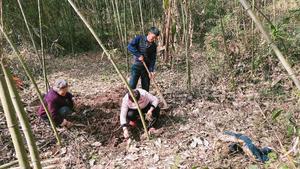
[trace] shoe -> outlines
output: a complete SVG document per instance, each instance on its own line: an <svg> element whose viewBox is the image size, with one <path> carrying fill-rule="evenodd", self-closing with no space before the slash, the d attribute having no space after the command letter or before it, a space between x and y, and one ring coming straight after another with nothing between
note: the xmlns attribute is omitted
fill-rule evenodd
<svg viewBox="0 0 300 169"><path fill-rule="evenodd" d="M137 123L136 121L129 121L129 125L133 127L136 127Z"/></svg>
<svg viewBox="0 0 300 169"><path fill-rule="evenodd" d="M155 133L156 129L153 127L152 126L149 130L150 133Z"/></svg>

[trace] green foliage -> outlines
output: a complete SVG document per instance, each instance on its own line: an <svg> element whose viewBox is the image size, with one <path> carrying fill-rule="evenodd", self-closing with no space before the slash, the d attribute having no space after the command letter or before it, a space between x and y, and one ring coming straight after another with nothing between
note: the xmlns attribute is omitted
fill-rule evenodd
<svg viewBox="0 0 300 169"><path fill-rule="evenodd" d="M250 165L246 168L249 169L258 169L260 168L256 165Z"/></svg>
<svg viewBox="0 0 300 169"><path fill-rule="evenodd" d="M276 109L272 111L272 120L276 120L278 118L276 117L280 117L278 116L284 111L281 109Z"/></svg>
<svg viewBox="0 0 300 169"><path fill-rule="evenodd" d="M289 169L288 165L284 164L280 166L279 169Z"/></svg>
<svg viewBox="0 0 300 169"><path fill-rule="evenodd" d="M264 164L264 168L271 168L272 164L277 161L278 157L276 153L274 152L272 152L268 154L268 156L269 160Z"/></svg>
<svg viewBox="0 0 300 169"><path fill-rule="evenodd" d="M84 52L98 49L98 46L91 34L84 26L82 22L67 1L52 0L50 1L42 1L42 6L41 10L42 14L42 25L46 51L58 55L62 55L75 52ZM77 5L91 24L97 33L109 47L115 48L120 46L121 43L115 30L115 26L111 18L113 13L111 3L111 1L97 1L91 0L83 1L75 0L76 5ZM4 0L3 3L4 25L7 32L11 32L10 37L18 44L30 42L28 33L21 15L20 10L15 0ZM40 41L37 5L37 1L29 0L31 1L21 1L30 26L34 33L34 39L38 45ZM144 15L144 19L145 23L152 21L152 17L159 19L162 15L162 1L155 0L151 2L142 1L143 7L146 11L151 7L153 11L153 16L150 16L150 12ZM124 8L123 1L119 1L119 11L121 16L123 16L125 12L128 17L130 13L130 8ZM133 10L138 12L138 0L132 0ZM132 27L131 22L125 22L127 27ZM138 21L139 19L139 15L134 15L134 19ZM131 34L135 35L139 33L133 31ZM124 23L123 17L121 17L121 22Z"/></svg>
<svg viewBox="0 0 300 169"><path fill-rule="evenodd" d="M287 136L290 137L294 134L294 126L293 126L289 124L287 127Z"/></svg>

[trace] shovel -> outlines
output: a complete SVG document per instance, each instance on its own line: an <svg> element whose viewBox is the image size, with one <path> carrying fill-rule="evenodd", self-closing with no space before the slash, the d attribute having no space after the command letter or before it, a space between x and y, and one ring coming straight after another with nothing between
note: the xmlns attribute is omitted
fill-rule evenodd
<svg viewBox="0 0 300 169"><path fill-rule="evenodd" d="M160 93L160 88L159 87L155 81L155 80L156 79L152 78L153 83L156 89L156 90L158 93L162 102L163 102L163 106L164 105L162 109L165 110L169 108L169 107L161 92ZM150 72L147 66L143 60L142 62L144 66L147 71L147 72L150 77Z"/></svg>

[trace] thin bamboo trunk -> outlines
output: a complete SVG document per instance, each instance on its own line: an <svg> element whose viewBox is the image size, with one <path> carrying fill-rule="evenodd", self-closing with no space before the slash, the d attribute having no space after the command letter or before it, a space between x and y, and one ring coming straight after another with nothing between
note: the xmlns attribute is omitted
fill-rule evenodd
<svg viewBox="0 0 300 169"><path fill-rule="evenodd" d="M39 60L41 65L42 65L42 61L38 53L38 51L34 40L33 35L29 27L29 25L25 14L20 0L17 0L18 4L24 20L25 24L31 40L32 42L32 44L34 48L36 54Z"/></svg>
<svg viewBox="0 0 300 169"><path fill-rule="evenodd" d="M291 67L284 57L281 52L278 48L274 43L270 37L270 36L266 31L261 22L254 13L249 4L246 0L239 0L242 5L256 24L257 28L261 31L263 37L269 44L284 67L287 71L290 77L291 78L298 89L299 91L300 89L300 84ZM289 156L289 161L291 166L294 168L296 168L296 167L292 159ZM286 152L285 148L283 147L281 147L284 152Z"/></svg>
<svg viewBox="0 0 300 169"><path fill-rule="evenodd" d="M141 24L142 34L145 34L144 25L143 19L143 15L141 3L141 0L139 0L139 6L140 16L140 20Z"/></svg>
<svg viewBox="0 0 300 169"><path fill-rule="evenodd" d="M192 20L193 21L192 17L192 13L191 9L192 11L191 4L193 1L194 0L191 0L189 1L188 2L189 8L188 6L189 14L189 33L188 31L189 35L189 48L191 48L193 44L193 24Z"/></svg>
<svg viewBox="0 0 300 169"><path fill-rule="evenodd" d="M251 31L252 41L251 54L252 58L251 64L252 76L254 73L255 65L254 61L255 63L255 38L254 34L255 34L254 22L255 21L251 20ZM254 10L255 4L255 0L252 0L252 10Z"/></svg>
<svg viewBox="0 0 300 169"><path fill-rule="evenodd" d="M124 38L122 26L120 16L119 9L118 0L115 0L116 9L117 19L118 25L120 30L121 40L120 38L122 46L124 49Z"/></svg>
<svg viewBox="0 0 300 169"><path fill-rule="evenodd" d="M115 62L111 56L111 55L107 50L100 39L99 39L97 35L91 26L84 17L75 5L72 0L68 0L69 4L72 6L74 10L78 15L84 23L96 40L101 48L102 48L104 52L107 56L110 61L121 79L126 86L129 92L129 93L132 97L134 101L134 102L137 106L140 117L144 128L144 130L148 139L150 139L149 136L145 122L143 115L140 108L139 109L138 103L133 94L133 92L131 88L129 87L128 83L124 77L115 63Z"/></svg>
<svg viewBox="0 0 300 169"><path fill-rule="evenodd" d="M168 6L167 11L168 9L167 16L167 20L165 32L166 35L165 40L165 62L168 62L169 58L169 44L170 38L169 34L170 36L170 32L171 16L171 3L170 1L172 0L170 0Z"/></svg>
<svg viewBox="0 0 300 169"><path fill-rule="evenodd" d="M223 19L221 15L220 16L220 23L222 32L223 40L224 48L225 50L224 51L225 55L225 60L229 60L227 59L226 58L229 57L228 47L227 44L225 32L223 21Z"/></svg>
<svg viewBox="0 0 300 169"><path fill-rule="evenodd" d="M272 0L273 10L273 22L276 23L276 4L275 0Z"/></svg>
<svg viewBox="0 0 300 169"><path fill-rule="evenodd" d="M12 105L11 97L10 96L8 90L8 88L5 82L3 75L0 74L0 97L1 103L3 107L4 112L7 124L12 140L16 154L18 161L20 166L25 169L30 168L24 144L22 138L17 121L16 114L16 113Z"/></svg>
<svg viewBox="0 0 300 169"><path fill-rule="evenodd" d="M120 29L121 39L120 38L121 42L121 48L123 51L123 53L125 56L126 63L130 64L126 61L128 61L127 56L127 49L125 43L125 34L124 36L123 32L120 16L119 9L119 5L118 0L115 0L116 4L116 8L117 16L118 24ZM126 28L126 21L124 25ZM128 69L126 70L129 70L129 66Z"/></svg>
<svg viewBox="0 0 300 169"><path fill-rule="evenodd" d="M58 145L61 145L61 141L56 129L56 128L53 121L50 113L45 103L44 102L43 98L39 89L32 75L32 74L28 68L27 64L25 62L21 56L20 53L11 41L7 35L4 31L2 27L0 27L0 30L11 47L18 58L27 76L30 80L32 84L33 84L38 96L39 100L44 108L48 118L53 131L55 136L57 140Z"/></svg>
<svg viewBox="0 0 300 169"><path fill-rule="evenodd" d="M185 27L186 29L185 24L185 16L184 9L184 5L185 4L181 3L181 10L182 20L181 18L182 21L183 35L181 39L181 45L184 45L185 39Z"/></svg>
<svg viewBox="0 0 300 169"><path fill-rule="evenodd" d="M185 1L186 3L184 8L185 16L184 22L185 24L185 45L186 61L186 65L187 81L187 88L190 93L191 91L191 70L190 65L189 52L189 48L188 31L188 23L187 25L189 17L188 16L189 2Z"/></svg>
<svg viewBox="0 0 300 169"><path fill-rule="evenodd" d="M41 0L36 1L38 2L38 6L39 20L40 37L41 53L42 63L43 75L45 87L45 93L47 93L49 89L48 81L47 78L47 74L45 62L44 49L43 36L42 21L41 8L41 4L40 2Z"/></svg>
<svg viewBox="0 0 300 169"><path fill-rule="evenodd" d="M3 0L0 0L0 23L2 27L4 27L3 20Z"/></svg>
<svg viewBox="0 0 300 169"><path fill-rule="evenodd" d="M36 144L35 143L35 139L33 135L32 131L30 127L29 121L24 110L24 108L21 102L21 100L16 88L12 80L12 76L11 74L4 65L2 60L1 63L2 70L4 74L9 93L11 97L13 106L16 112L18 118L20 122L23 132L25 136L30 154L34 169L42 169L41 165L39 155Z"/></svg>
<svg viewBox="0 0 300 169"><path fill-rule="evenodd" d="M113 8L113 12L115 24L117 31L119 39L119 40L123 41L122 40L121 34L118 22L117 14L115 6L115 4L114 0L112 0L111 3Z"/></svg>
<svg viewBox="0 0 300 169"><path fill-rule="evenodd" d="M123 0L124 6L124 50L126 58L126 69L128 74L130 70L129 70L130 68L129 63L130 65L129 60L129 56L127 50L127 46L125 45L127 42L127 24L126 15L127 17L126 12L127 11L126 8L127 10L126 5L126 0Z"/></svg>
<svg viewBox="0 0 300 169"><path fill-rule="evenodd" d="M132 2L131 1L133 0L129 0L130 9L131 15L132 26L134 29L135 31L135 25L133 11L132 6Z"/></svg>

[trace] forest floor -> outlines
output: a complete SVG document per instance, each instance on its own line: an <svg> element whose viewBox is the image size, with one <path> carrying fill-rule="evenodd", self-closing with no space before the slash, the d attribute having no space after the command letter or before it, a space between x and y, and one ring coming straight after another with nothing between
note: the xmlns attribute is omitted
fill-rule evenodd
<svg viewBox="0 0 300 169"><path fill-rule="evenodd" d="M287 151L293 146L293 136L287 137L287 126L284 122L290 112L296 120L300 116L297 96L289 93L293 93L292 84L281 69L273 73L270 81L264 81L262 77L256 77L260 82L255 84L250 82L237 79L237 85L233 88L227 79L216 76L203 60L201 55L193 52L193 92L188 94L185 84L184 64L179 61L175 66L175 71L159 65L157 80L167 101L171 106L169 110L161 112L159 135L153 136L151 140L143 140L137 137L143 133L143 128L135 129L136 138L128 146L123 137L119 122L120 102L126 91L118 76L107 59L101 58L101 54L89 53L75 57L53 58L48 62L49 78L50 84L58 78L68 79L70 86L70 91L74 94L77 110L71 120L79 126L69 129L59 129L59 133L62 139L63 147L58 147L55 143L55 138L49 126L35 115L38 104L38 100L31 85L21 91L23 101L29 114L32 127L42 159L59 158L61 168L130 168L134 169L151 168L238 168L279 168L287 163L287 158L283 156L283 152L280 147L279 139ZM220 136L226 129L247 135L253 140L255 144L262 147L267 146L272 147L278 156L271 158L271 163L263 164L254 161L243 154L227 154L228 143L221 141ZM0 165L16 159L3 113L0 113L0 141L1 147L0 154L1 158ZM283 113L276 120L272 120L272 112L280 109ZM274 95L274 86L279 87L284 94ZM118 63L123 71L127 68L120 61ZM43 88L43 81L38 78L38 83L41 89ZM279 141L276 137L274 133L278 133ZM295 157L299 165L300 161Z"/></svg>

